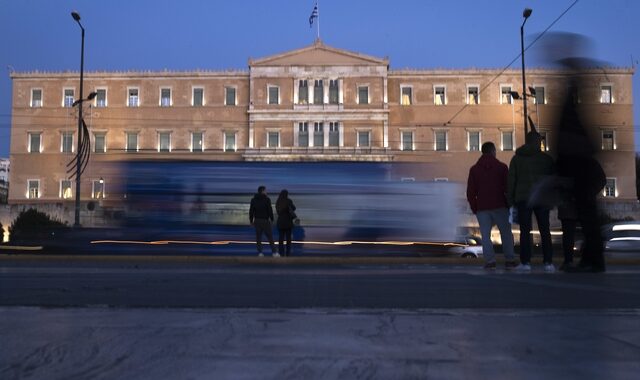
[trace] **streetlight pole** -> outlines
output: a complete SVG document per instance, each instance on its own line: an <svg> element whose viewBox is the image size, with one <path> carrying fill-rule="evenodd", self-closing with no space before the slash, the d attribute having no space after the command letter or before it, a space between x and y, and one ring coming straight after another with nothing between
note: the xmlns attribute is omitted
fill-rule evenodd
<svg viewBox="0 0 640 380"><path fill-rule="evenodd" d="M524 20L520 28L521 50L522 71L523 93L524 115L523 114L524 122L524 128L525 136L528 132L527 107L526 91L525 66L524 41L524 26L527 20L532 13L532 9L526 7L523 13Z"/></svg>
<svg viewBox="0 0 640 380"><path fill-rule="evenodd" d="M76 171L75 179L76 183L74 227L80 227L80 203L81 181L80 183L81 175L81 157L80 153L83 133L82 122L83 118L82 116L83 106L81 101L78 106L78 125L77 148ZM80 15L74 11L71 14L74 20L77 22L81 29L81 49L80 72L79 99L83 100L83 76L84 54L84 44L85 30L80 21Z"/></svg>

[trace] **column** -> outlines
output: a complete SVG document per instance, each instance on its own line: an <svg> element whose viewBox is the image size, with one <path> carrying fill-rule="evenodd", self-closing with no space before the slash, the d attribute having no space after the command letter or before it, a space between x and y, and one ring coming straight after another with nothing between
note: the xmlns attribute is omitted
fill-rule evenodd
<svg viewBox="0 0 640 380"><path fill-rule="evenodd" d="M324 137L323 139L324 147L328 147L329 145L329 138L330 122L325 122L324 128L323 129L323 133Z"/></svg>
<svg viewBox="0 0 640 380"><path fill-rule="evenodd" d="M384 120L383 129L383 146L384 148L388 148L388 120ZM386 86L385 87L386 89Z"/></svg>
<svg viewBox="0 0 640 380"><path fill-rule="evenodd" d="M388 108L388 82L386 78L386 76L383 80L383 108L386 109Z"/></svg>
<svg viewBox="0 0 640 380"><path fill-rule="evenodd" d="M310 105L314 104L314 91L315 83L313 79L309 79L311 80L308 80L308 85L307 89L308 93L308 104Z"/></svg>
<svg viewBox="0 0 640 380"><path fill-rule="evenodd" d="M293 148L298 147L299 143L299 138L298 122L293 121Z"/></svg>
<svg viewBox="0 0 640 380"><path fill-rule="evenodd" d="M251 120L249 123L249 131L248 135L249 139L249 148L254 148L254 124Z"/></svg>
<svg viewBox="0 0 640 380"><path fill-rule="evenodd" d="M325 78L323 80L323 104L328 104L329 102L329 79Z"/></svg>

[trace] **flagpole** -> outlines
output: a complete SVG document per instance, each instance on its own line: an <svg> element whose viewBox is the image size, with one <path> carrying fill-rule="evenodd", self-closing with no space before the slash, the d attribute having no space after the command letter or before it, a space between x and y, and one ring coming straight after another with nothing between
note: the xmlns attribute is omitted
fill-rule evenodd
<svg viewBox="0 0 640 380"><path fill-rule="evenodd" d="M315 18L316 23L317 33L317 40L321 39L320 38L320 32L319 17L319 13L318 0L315 0L314 5L314 7L311 14L309 18L310 28L312 27Z"/></svg>

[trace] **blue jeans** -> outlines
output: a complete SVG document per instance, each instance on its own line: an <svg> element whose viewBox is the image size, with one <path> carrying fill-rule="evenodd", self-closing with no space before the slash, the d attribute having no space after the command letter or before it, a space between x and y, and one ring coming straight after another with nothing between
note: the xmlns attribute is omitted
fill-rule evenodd
<svg viewBox="0 0 640 380"><path fill-rule="evenodd" d="M518 210L518 220L520 227L520 260L522 264L530 264L532 254L531 249L532 241L531 237L532 221L532 214L535 214L541 240L543 253L543 261L546 265L552 263L553 252L552 247L550 231L550 224L549 220L550 210L547 208L537 207L531 208L527 206L527 202L518 202L516 206Z"/></svg>
<svg viewBox="0 0 640 380"><path fill-rule="evenodd" d="M514 252L514 247L513 236L511 230L511 225L509 222L509 210L506 208L500 208L496 209L479 211L476 215L480 228L482 240L483 255L486 263L491 263L495 262L495 254L491 237L491 232L493 225L497 225L500 232L504 254L507 261L513 261L515 257Z"/></svg>
<svg viewBox="0 0 640 380"><path fill-rule="evenodd" d="M271 220L267 219L260 219L256 218L254 221L254 225L256 233L256 239L257 249L258 253L262 253L262 235L264 234L267 236L271 249L272 254L277 252L276 249L273 237Z"/></svg>

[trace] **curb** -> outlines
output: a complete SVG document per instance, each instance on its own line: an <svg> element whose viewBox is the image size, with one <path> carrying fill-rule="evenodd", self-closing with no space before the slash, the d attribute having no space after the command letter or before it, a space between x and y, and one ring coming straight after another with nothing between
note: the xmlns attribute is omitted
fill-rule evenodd
<svg viewBox="0 0 640 380"><path fill-rule="evenodd" d="M42 251L44 247L40 246L12 246L0 245L0 251Z"/></svg>
<svg viewBox="0 0 640 380"><path fill-rule="evenodd" d="M480 258L438 257L395 257L391 256L379 257L338 257L334 256L328 257L315 256L301 257L282 257L276 258L268 256L264 257L250 256L205 256L185 255L181 256L171 255L156 256L146 255L53 255L26 253L22 254L2 254L0 256L0 263L7 262L27 262L31 261L46 262L105 262L155 263L160 264L174 264L178 263L189 264L234 265L266 265L270 266L279 265L437 265L465 265L476 266L481 265L485 262ZM640 257L636 258L606 258L607 265L640 265ZM532 264L542 264L541 260L533 259ZM558 258L554 261L558 266L561 262L562 258ZM497 264L501 265L503 261L499 260Z"/></svg>
<svg viewBox="0 0 640 380"><path fill-rule="evenodd" d="M341 257L337 256L325 257L320 256L282 257L232 256L164 255L160 256L144 255L52 255L40 253L8 254L0 253L0 263L12 261L21 262L35 261L42 262L128 262L168 264L181 263L190 264L237 265L334 265L338 264L349 265L391 265L414 264L418 265L433 264L481 265L482 259L450 257L394 257L390 256L380 257Z"/></svg>

